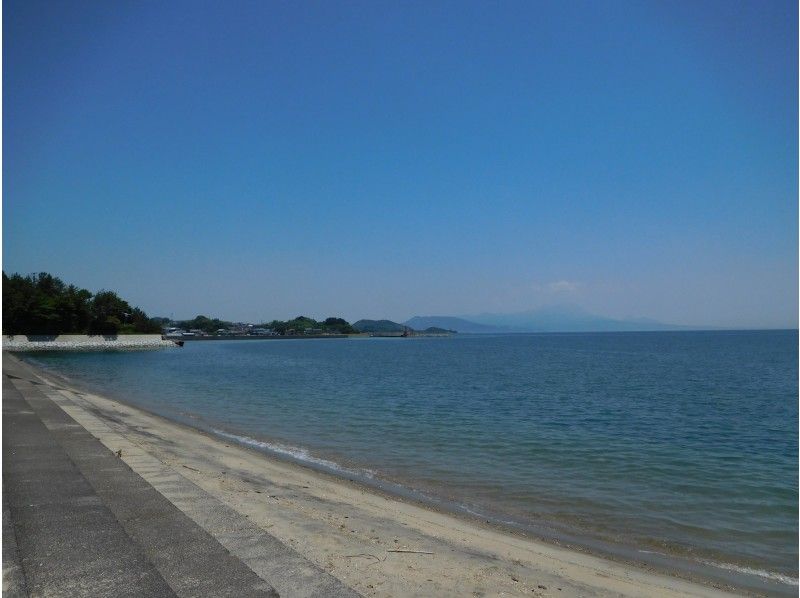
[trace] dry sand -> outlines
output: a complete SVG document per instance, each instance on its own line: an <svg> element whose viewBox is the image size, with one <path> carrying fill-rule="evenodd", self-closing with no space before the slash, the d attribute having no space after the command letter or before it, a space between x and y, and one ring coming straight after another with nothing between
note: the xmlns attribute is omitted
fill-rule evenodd
<svg viewBox="0 0 800 598"><path fill-rule="evenodd" d="M122 450L122 459L142 451L243 516L365 596L730 596L723 590L536 540L521 537L416 504L385 496L378 492L293 463L284 462L101 396L73 389L59 380L50 379L48 392L72 416L112 450ZM41 380L49 377L38 371Z"/></svg>

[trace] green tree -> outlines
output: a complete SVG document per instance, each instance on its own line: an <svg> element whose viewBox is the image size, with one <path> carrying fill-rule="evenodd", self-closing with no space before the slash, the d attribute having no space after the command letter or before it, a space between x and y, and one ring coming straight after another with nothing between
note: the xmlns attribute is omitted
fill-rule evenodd
<svg viewBox="0 0 800 598"><path fill-rule="evenodd" d="M336 317L328 317L322 322L324 331L342 334L353 334L357 333L357 330L353 328L351 324L342 318Z"/></svg>
<svg viewBox="0 0 800 598"><path fill-rule="evenodd" d="M93 296L88 290L69 285L48 273L41 273L24 276L17 274L7 275L3 271L3 332L7 334L42 334L53 335L67 333L91 333L114 334L118 332L160 332L160 325L150 320L142 310L131 306L111 291L101 291Z"/></svg>
<svg viewBox="0 0 800 598"><path fill-rule="evenodd" d="M89 334L98 334L111 335L119 333L124 323L127 324L127 320L131 315L132 309L129 304L112 291L107 291L103 290L94 295L91 302L91 314L92 316L89 328ZM129 330L122 330L126 332Z"/></svg>

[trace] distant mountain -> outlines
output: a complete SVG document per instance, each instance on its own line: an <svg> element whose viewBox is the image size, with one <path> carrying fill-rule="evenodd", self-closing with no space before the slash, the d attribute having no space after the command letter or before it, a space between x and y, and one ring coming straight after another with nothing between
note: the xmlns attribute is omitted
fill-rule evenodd
<svg viewBox="0 0 800 598"><path fill-rule="evenodd" d="M405 328L403 325L389 320L371 320L363 319L354 323L352 326L360 332L374 333L375 332L403 332Z"/></svg>
<svg viewBox="0 0 800 598"><path fill-rule="evenodd" d="M617 319L596 315L574 305L552 305L517 313L503 314L485 313L461 317L445 316L416 316L406 321L405 325L418 330L433 326L450 329L462 333L556 332L602 332L625 331L655 331L688 329L686 327L666 324L647 318L625 319Z"/></svg>
<svg viewBox="0 0 800 598"><path fill-rule="evenodd" d="M416 316L403 323L407 326L416 330L422 330L433 327L442 329L453 330L459 333L502 333L515 331L505 327L482 324L474 322L461 318L445 316Z"/></svg>
<svg viewBox="0 0 800 598"><path fill-rule="evenodd" d="M615 319L593 314L575 305L552 305L522 312L507 314L495 314L485 313L467 317L474 322L491 326L500 326L532 332L586 332L619 331L656 331L685 329L685 327L666 324L647 318L625 319Z"/></svg>

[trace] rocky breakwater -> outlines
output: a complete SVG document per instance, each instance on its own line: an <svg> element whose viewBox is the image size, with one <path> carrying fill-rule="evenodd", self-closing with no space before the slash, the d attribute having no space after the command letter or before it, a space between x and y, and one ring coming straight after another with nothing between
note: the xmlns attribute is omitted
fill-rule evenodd
<svg viewBox="0 0 800 598"><path fill-rule="evenodd" d="M172 341L163 339L160 335L3 335L2 350L23 352L40 351L108 351L131 350L149 350L174 347L178 346Z"/></svg>

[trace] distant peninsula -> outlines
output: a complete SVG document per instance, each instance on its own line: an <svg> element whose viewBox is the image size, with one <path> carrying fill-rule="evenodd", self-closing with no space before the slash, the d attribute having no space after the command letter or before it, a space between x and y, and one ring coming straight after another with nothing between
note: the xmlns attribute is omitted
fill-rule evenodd
<svg viewBox="0 0 800 598"><path fill-rule="evenodd" d="M408 323L402 324L389 320L376 320L362 319L354 323L353 327L361 333L379 334L402 333L410 331L417 333L430 334L428 335L456 334L457 330L434 326L423 327L419 326L412 326Z"/></svg>
<svg viewBox="0 0 800 598"><path fill-rule="evenodd" d="M402 332L408 327L393 321L384 319L382 320L376 320L363 319L356 321L353 325L353 327L360 332L365 333L398 332Z"/></svg>

